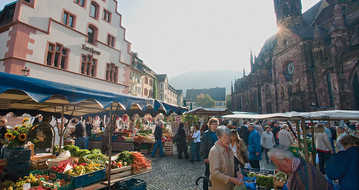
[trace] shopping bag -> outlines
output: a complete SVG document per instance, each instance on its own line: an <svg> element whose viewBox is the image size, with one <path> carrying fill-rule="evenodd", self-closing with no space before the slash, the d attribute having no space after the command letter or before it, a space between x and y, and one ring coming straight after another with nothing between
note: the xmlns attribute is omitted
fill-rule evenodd
<svg viewBox="0 0 359 190"><path fill-rule="evenodd" d="M235 185L234 187L234 190L247 190L246 186L243 184L239 186Z"/></svg>

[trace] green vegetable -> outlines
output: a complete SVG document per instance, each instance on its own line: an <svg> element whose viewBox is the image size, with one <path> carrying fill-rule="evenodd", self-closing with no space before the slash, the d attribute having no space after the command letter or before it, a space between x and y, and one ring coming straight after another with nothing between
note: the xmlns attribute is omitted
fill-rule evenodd
<svg viewBox="0 0 359 190"><path fill-rule="evenodd" d="M69 151L71 154L71 156L76 156L78 151L80 150L80 148L74 145L67 145L63 147L65 148L64 149Z"/></svg>
<svg viewBox="0 0 359 190"><path fill-rule="evenodd" d="M93 149L92 151L91 149L91 154L102 154L101 150L99 149Z"/></svg>
<svg viewBox="0 0 359 190"><path fill-rule="evenodd" d="M128 151L124 151L118 154L118 156L117 161L121 161L126 162L129 164L133 164L132 163L134 159L134 156Z"/></svg>
<svg viewBox="0 0 359 190"><path fill-rule="evenodd" d="M107 161L108 161L108 157L107 156L102 154L103 153L94 153L87 155L83 158L85 158L95 163L100 164L103 166L105 166Z"/></svg>
<svg viewBox="0 0 359 190"><path fill-rule="evenodd" d="M77 151L76 156L79 157L83 157L91 153L89 150L85 149L81 149Z"/></svg>
<svg viewBox="0 0 359 190"><path fill-rule="evenodd" d="M255 177L257 175L253 172L251 172L246 176L251 177Z"/></svg>
<svg viewBox="0 0 359 190"><path fill-rule="evenodd" d="M263 186L269 189L270 189L274 187L273 176L257 175L257 179L256 182L258 186Z"/></svg>

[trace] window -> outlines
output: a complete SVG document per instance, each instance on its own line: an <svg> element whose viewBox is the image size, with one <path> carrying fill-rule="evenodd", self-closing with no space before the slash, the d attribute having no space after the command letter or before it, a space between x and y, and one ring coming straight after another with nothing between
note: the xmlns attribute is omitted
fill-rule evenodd
<svg viewBox="0 0 359 190"><path fill-rule="evenodd" d="M149 79L149 85L152 86L153 84L152 83L152 79Z"/></svg>
<svg viewBox="0 0 359 190"><path fill-rule="evenodd" d="M145 84L148 84L148 79L149 78L145 77Z"/></svg>
<svg viewBox="0 0 359 190"><path fill-rule="evenodd" d="M59 44L57 44L49 43L48 46L47 56L46 60L46 64L49 66L51 66L63 69L67 66L68 53L68 49L64 48L63 45Z"/></svg>
<svg viewBox="0 0 359 190"><path fill-rule="evenodd" d="M97 30L94 26L90 25L88 28L88 42L92 44L95 44L97 32Z"/></svg>
<svg viewBox="0 0 359 190"><path fill-rule="evenodd" d="M79 5L83 7L85 6L85 0L75 0L74 2Z"/></svg>
<svg viewBox="0 0 359 190"><path fill-rule="evenodd" d="M90 55L82 55L81 69L81 73L90 76L96 76L97 59L95 59Z"/></svg>
<svg viewBox="0 0 359 190"><path fill-rule="evenodd" d="M148 96L148 89L146 87L144 90L144 95L147 96Z"/></svg>
<svg viewBox="0 0 359 190"><path fill-rule="evenodd" d="M95 19L99 18L98 17L98 5L93 2L92 2L90 6L90 16Z"/></svg>
<svg viewBox="0 0 359 190"><path fill-rule="evenodd" d="M63 24L72 28L74 28L75 16L67 12L64 12L63 15Z"/></svg>
<svg viewBox="0 0 359 190"><path fill-rule="evenodd" d="M104 20L109 23L111 22L111 13L108 11L104 9L103 14L103 20Z"/></svg>
<svg viewBox="0 0 359 190"><path fill-rule="evenodd" d="M115 37L108 34L107 41L107 45L111 46L112 47L116 46L115 45Z"/></svg>
<svg viewBox="0 0 359 190"><path fill-rule="evenodd" d="M329 104L332 108L334 105L333 92L332 87L330 73L328 72L326 76L327 84L329 99Z"/></svg>
<svg viewBox="0 0 359 190"><path fill-rule="evenodd" d="M106 80L109 81L113 82L117 82L118 78L117 80L118 76L118 66L114 66L116 65L112 63L108 63L106 69Z"/></svg>
<svg viewBox="0 0 359 190"><path fill-rule="evenodd" d="M134 73L132 72L130 72L130 80L133 80L133 77Z"/></svg>

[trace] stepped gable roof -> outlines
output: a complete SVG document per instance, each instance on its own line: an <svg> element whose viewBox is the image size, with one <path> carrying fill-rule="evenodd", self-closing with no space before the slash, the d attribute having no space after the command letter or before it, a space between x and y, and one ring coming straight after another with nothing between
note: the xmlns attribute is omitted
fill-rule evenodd
<svg viewBox="0 0 359 190"><path fill-rule="evenodd" d="M209 89L187 89L186 94L186 98L185 96L186 101L193 102L194 102L197 100L197 96L203 93L204 94L209 94L213 100L218 101L225 101L225 88L211 88Z"/></svg>
<svg viewBox="0 0 359 190"><path fill-rule="evenodd" d="M167 75L165 74L156 74L156 77L159 82L165 82L165 80Z"/></svg>

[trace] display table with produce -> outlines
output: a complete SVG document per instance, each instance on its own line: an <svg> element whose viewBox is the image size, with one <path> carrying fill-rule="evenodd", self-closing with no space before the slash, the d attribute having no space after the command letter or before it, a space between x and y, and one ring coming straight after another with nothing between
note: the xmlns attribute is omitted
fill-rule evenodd
<svg viewBox="0 0 359 190"><path fill-rule="evenodd" d="M17 178L12 181L7 180L0 183L0 189L16 189L20 190L24 187L28 187L28 189L35 189L40 190L44 189L48 190L52 189L63 190L68 190L86 187L83 189L91 189L95 186L101 186L100 183L108 183L104 179L108 179L107 172L111 168L110 174L111 180L111 184L115 182L122 181L116 185L128 186L127 182L130 183L130 178L125 184L122 180L129 178L133 175L139 174L151 170L151 161L147 159L144 155L136 151L124 151L111 157L112 163L108 164L109 158L105 155L103 155L99 149L90 150L84 149L80 149L74 145L66 145L62 150L53 149L60 155L56 156L50 153L35 154L31 158L31 162L40 161L45 161L47 167L40 170L33 170L28 174L24 175L21 179ZM136 181L136 186L144 186L145 182ZM8 155L9 159L13 154L9 153ZM31 156L27 154L28 151L23 156Z"/></svg>
<svg viewBox="0 0 359 190"><path fill-rule="evenodd" d="M243 168L241 173L245 176L244 181L245 184L247 189L254 189L261 188L270 189L274 188L276 189L279 187L283 187L286 180L287 180L287 176L283 173L276 170L263 170L248 168Z"/></svg>
<svg viewBox="0 0 359 190"><path fill-rule="evenodd" d="M123 151L127 150L130 151L134 150L134 142L132 138L120 138L117 136L112 136L112 151L117 152ZM100 138L94 139L90 139L88 147L90 150L95 149L101 149L102 147L102 137Z"/></svg>

